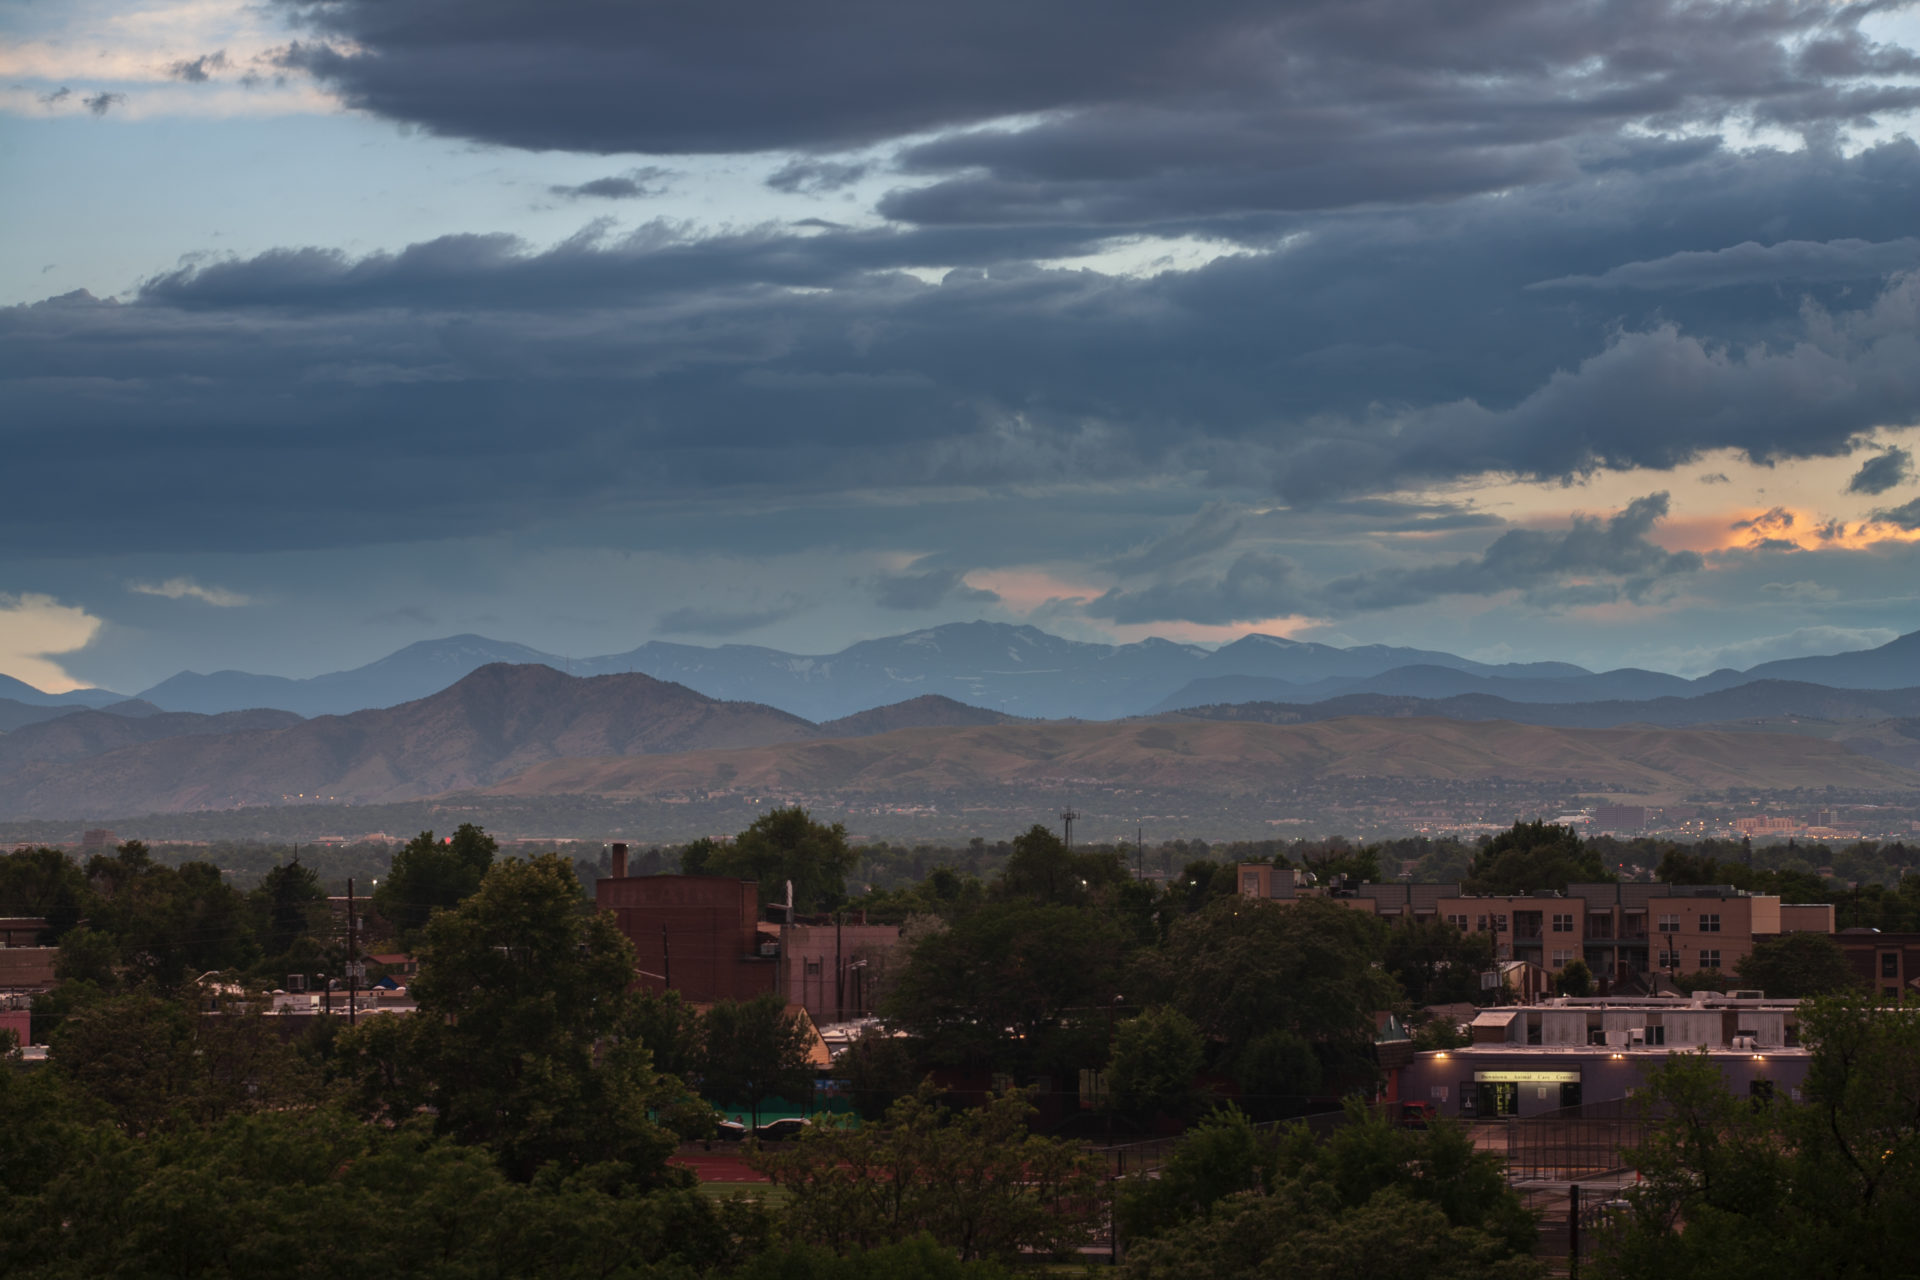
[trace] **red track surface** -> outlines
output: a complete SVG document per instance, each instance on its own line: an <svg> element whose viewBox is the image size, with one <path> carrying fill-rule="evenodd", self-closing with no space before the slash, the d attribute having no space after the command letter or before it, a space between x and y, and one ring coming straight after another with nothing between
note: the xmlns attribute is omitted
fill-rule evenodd
<svg viewBox="0 0 1920 1280"><path fill-rule="evenodd" d="M770 1179L750 1168L741 1154L716 1150L711 1152L684 1150L669 1159L671 1164L691 1169L701 1183L766 1183Z"/></svg>

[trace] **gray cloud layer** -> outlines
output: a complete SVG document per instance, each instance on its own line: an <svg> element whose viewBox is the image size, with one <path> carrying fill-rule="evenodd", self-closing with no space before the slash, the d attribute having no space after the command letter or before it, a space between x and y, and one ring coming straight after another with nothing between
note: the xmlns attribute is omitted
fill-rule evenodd
<svg viewBox="0 0 1920 1280"><path fill-rule="evenodd" d="M612 241L589 235L536 253L503 236L453 236L359 259L311 248L201 264L154 277L127 303L73 296L0 312L0 432L25 500L0 511L0 527L25 546L137 537L217 549L235 537L228 511L256 500L287 516L248 537L323 545L509 528L538 511L662 494L1138 479L1172 472L1305 505L1489 472L1555 477L1607 466L1672 466L1719 446L1770 459L1845 453L1861 431L1920 417L1920 281L1873 274L1791 295L1760 287L1654 297L1636 311L1620 293L1600 307L1528 283L1664 257L1682 243L1740 243L1762 222L1799 240L1884 239L1920 205L1920 148L1901 140L1846 159L1823 151L1720 158L1628 178L1611 173L1492 201L1316 220L1274 251L1225 258L1197 271L1133 280L1031 265L1098 245L1098 228L762 229L690 240L655 226ZM102 495L97 521L48 521L38 505L77 485ZM934 286L902 273L923 263L960 267Z"/></svg>
<svg viewBox="0 0 1920 1280"><path fill-rule="evenodd" d="M781 191L829 192L896 166L882 227L783 224L702 236L660 224L533 249L505 236L451 235L364 257L299 246L160 273L123 302L76 295L0 311L0 436L17 500L0 508L0 536L32 553L368 544L511 531L548 516L669 500L741 516L764 494L825 496L838 527L811 536L860 544L861 491L1178 483L1324 512L1408 487L1496 474L1554 478L1610 467L1674 467L1719 447L1767 460L1848 454L1871 428L1920 421L1920 281L1911 214L1920 206L1920 148L1903 138L1849 154L1837 131L1920 101L1913 56L1860 33L1870 5L1361 0L1179 7L1140 3L812 6L316 0L298 5L313 31L290 55L367 111L483 142L606 153L793 150L770 180ZM1317 608L1358 610L1449 592L1572 590L1578 554L1616 553L1597 590L1633 594L1690 568L1656 556L1632 524L1579 526L1566 546L1510 532L1481 560L1315 588L1278 552L1241 550L1238 507L1218 506L1162 542L1099 553L1125 585L1096 604L1106 618L1215 621ZM1136 279L1040 265L1097 252L1118 233L1188 238L1237 250L1200 269ZM960 535L934 558L866 584L879 603L914 610L962 598ZM1732 120L1799 131L1803 150L1732 150L1714 132ZM554 193L603 200L643 194L663 173L646 165ZM677 616L671 625L718 635L767 613ZM87 522L58 518L73 492L92 494ZM687 546L731 522L687 519ZM1435 530L1470 516L1396 513Z"/></svg>

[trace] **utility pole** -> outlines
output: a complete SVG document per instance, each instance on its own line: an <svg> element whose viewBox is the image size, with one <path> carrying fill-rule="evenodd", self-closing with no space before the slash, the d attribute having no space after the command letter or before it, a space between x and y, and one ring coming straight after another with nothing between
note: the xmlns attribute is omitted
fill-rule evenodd
<svg viewBox="0 0 1920 1280"><path fill-rule="evenodd" d="M663 953L663 980L666 989L672 990L671 975L671 958L667 927L664 921L661 926L661 933Z"/></svg>
<svg viewBox="0 0 1920 1280"><path fill-rule="evenodd" d="M1060 814L1063 825L1064 840L1065 848L1070 852L1072 847L1072 825L1080 816L1075 810L1070 807Z"/></svg>
<svg viewBox="0 0 1920 1280"><path fill-rule="evenodd" d="M348 877L348 933L347 959L349 994L349 1026L356 1025L358 967L357 960L357 927L354 885L354 878Z"/></svg>

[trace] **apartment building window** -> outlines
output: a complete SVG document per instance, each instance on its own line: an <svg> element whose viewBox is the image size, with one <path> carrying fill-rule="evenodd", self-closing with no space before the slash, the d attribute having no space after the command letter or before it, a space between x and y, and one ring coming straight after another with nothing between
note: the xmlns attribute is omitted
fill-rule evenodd
<svg viewBox="0 0 1920 1280"><path fill-rule="evenodd" d="M1680 931L1679 914L1663 914L1658 915L1658 931L1665 933L1676 933Z"/></svg>
<svg viewBox="0 0 1920 1280"><path fill-rule="evenodd" d="M1720 932L1720 915L1716 913L1703 913L1699 919L1699 932Z"/></svg>
<svg viewBox="0 0 1920 1280"><path fill-rule="evenodd" d="M1721 952L1716 949L1702 949L1699 953L1697 967L1701 970L1714 970L1720 967Z"/></svg>
<svg viewBox="0 0 1920 1280"><path fill-rule="evenodd" d="M1573 957L1573 952L1569 950L1557 950L1552 953L1552 968L1561 968L1570 963Z"/></svg>
<svg viewBox="0 0 1920 1280"><path fill-rule="evenodd" d="M1467 931L1468 925L1468 918L1464 915L1450 915L1447 916L1448 922L1454 925L1463 931Z"/></svg>
<svg viewBox="0 0 1920 1280"><path fill-rule="evenodd" d="M1506 932L1508 927L1508 921L1507 916L1503 913L1497 913L1493 916L1494 924L1494 928L1496 932Z"/></svg>
<svg viewBox="0 0 1920 1280"><path fill-rule="evenodd" d="M1887 952L1880 955L1880 977L1885 978L1897 978L1899 974L1899 958L1897 952Z"/></svg>
<svg viewBox="0 0 1920 1280"><path fill-rule="evenodd" d="M1488 917L1484 914L1477 916L1477 931L1485 932L1488 928Z"/></svg>
<svg viewBox="0 0 1920 1280"><path fill-rule="evenodd" d="M1515 937L1532 939L1542 937L1544 912L1516 912L1512 915Z"/></svg>
<svg viewBox="0 0 1920 1280"><path fill-rule="evenodd" d="M1889 1000L1898 1000L1900 995L1899 988L1895 986L1884 986L1882 990L1883 997Z"/></svg>
<svg viewBox="0 0 1920 1280"><path fill-rule="evenodd" d="M1586 935L1592 939L1611 939L1613 935L1613 918L1611 914L1599 913L1589 913L1586 922Z"/></svg>
<svg viewBox="0 0 1920 1280"><path fill-rule="evenodd" d="M1669 970L1678 969L1680 962L1680 958L1678 952L1662 950L1658 957L1658 967Z"/></svg>
<svg viewBox="0 0 1920 1280"><path fill-rule="evenodd" d="M1559 933L1570 933L1574 931L1574 916L1570 914L1553 914L1551 923L1552 931Z"/></svg>

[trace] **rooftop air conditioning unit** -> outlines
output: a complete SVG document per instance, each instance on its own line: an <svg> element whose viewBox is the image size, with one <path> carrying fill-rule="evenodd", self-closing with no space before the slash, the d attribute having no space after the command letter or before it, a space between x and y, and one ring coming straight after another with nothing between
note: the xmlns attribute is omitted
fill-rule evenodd
<svg viewBox="0 0 1920 1280"><path fill-rule="evenodd" d="M1629 1044L1630 1031L1623 1029L1605 1031L1605 1043L1610 1047L1624 1047Z"/></svg>
<svg viewBox="0 0 1920 1280"><path fill-rule="evenodd" d="M1731 1047L1736 1050L1751 1052L1757 1049L1757 1037L1750 1034L1737 1034L1732 1038Z"/></svg>
<svg viewBox="0 0 1920 1280"><path fill-rule="evenodd" d="M1632 1028L1627 1031L1627 1044L1644 1046L1646 1042L1646 1028Z"/></svg>

